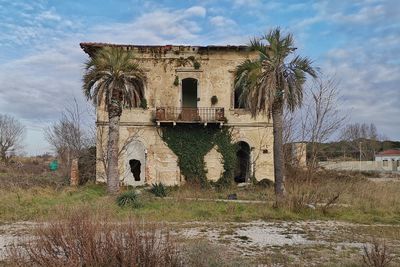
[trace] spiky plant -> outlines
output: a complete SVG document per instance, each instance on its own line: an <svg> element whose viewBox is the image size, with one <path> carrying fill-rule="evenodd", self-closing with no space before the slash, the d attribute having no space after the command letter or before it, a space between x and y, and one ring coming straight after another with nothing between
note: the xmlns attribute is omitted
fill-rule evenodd
<svg viewBox="0 0 400 267"><path fill-rule="evenodd" d="M134 208L138 208L141 207L141 203L139 198L136 192L132 191L127 191L122 193L117 197L116 201L118 206L122 207L129 206Z"/></svg>
<svg viewBox="0 0 400 267"><path fill-rule="evenodd" d="M165 185L160 182L161 183L156 183L152 184L152 186L150 190L150 192L154 194L155 196L160 197L162 198L167 196L167 189Z"/></svg>
<svg viewBox="0 0 400 267"><path fill-rule="evenodd" d="M123 108L139 107L141 102L144 97L144 89L145 77L144 72L136 62L133 52L124 50L119 47L103 47L91 58L85 63L85 73L83 77L83 91L87 99L93 100L97 107L101 107L104 101L104 108L108 113L109 123L108 140L107 163L106 171L108 188L108 192L114 194L119 191L118 154L119 130L119 123Z"/></svg>
<svg viewBox="0 0 400 267"><path fill-rule="evenodd" d="M275 191L278 203L282 201L285 195L284 180L284 162L283 153L282 126L283 109L285 104L292 112L297 107L301 105L303 98L303 86L307 78L307 74L313 77L317 77L317 70L313 68L311 60L306 57L302 57L294 55L295 50L293 37L291 33L284 35L281 34L280 27L272 30L267 34L251 40L249 46L250 50L255 51L260 55L256 60L246 60L236 68L235 75L235 88L240 94L239 100L251 113L253 117L260 113L266 114L273 119L274 148L274 159Z"/></svg>

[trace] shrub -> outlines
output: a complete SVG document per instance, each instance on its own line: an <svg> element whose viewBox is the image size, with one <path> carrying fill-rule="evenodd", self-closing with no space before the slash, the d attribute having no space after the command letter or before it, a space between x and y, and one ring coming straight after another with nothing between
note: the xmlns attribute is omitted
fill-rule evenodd
<svg viewBox="0 0 400 267"><path fill-rule="evenodd" d="M319 209L325 214L337 203L344 193L349 184L353 184L352 177L342 176L340 174L327 171L316 171L311 174L307 171L300 169L288 169L288 173L286 183L285 183L288 194L285 203L286 208L287 208L293 212L298 213L311 209Z"/></svg>
<svg viewBox="0 0 400 267"><path fill-rule="evenodd" d="M141 203L137 194L135 191L128 191L121 193L117 198L117 202L118 206L122 207L129 206L134 208L138 208L141 207Z"/></svg>
<svg viewBox="0 0 400 267"><path fill-rule="evenodd" d="M269 188L274 186L274 182L270 180L265 178L266 179L263 179L259 181L255 181L257 186L264 188Z"/></svg>
<svg viewBox="0 0 400 267"><path fill-rule="evenodd" d="M83 185L90 181L91 182L95 182L96 170L96 146L95 148L94 146L87 149L83 150L78 160L79 178L79 185Z"/></svg>
<svg viewBox="0 0 400 267"><path fill-rule="evenodd" d="M148 108L147 99L146 98L142 98L140 102L140 107L143 109L147 109Z"/></svg>
<svg viewBox="0 0 400 267"><path fill-rule="evenodd" d="M150 190L151 193L158 197L162 197L162 198L167 196L167 189L161 182L159 183L152 184L152 186Z"/></svg>
<svg viewBox="0 0 400 267"><path fill-rule="evenodd" d="M364 253L362 257L363 258L363 262L366 266L371 267L384 267L389 265L389 264L393 259L393 257L391 257L387 247L386 243L377 239L373 239L372 244L370 247L365 245L363 248Z"/></svg>
<svg viewBox="0 0 400 267"><path fill-rule="evenodd" d="M211 104L214 105L218 103L218 97L214 95L214 96L211 97Z"/></svg>
<svg viewBox="0 0 400 267"><path fill-rule="evenodd" d="M198 61L195 61L193 64L194 69L197 69L195 70L200 69L201 65Z"/></svg>
<svg viewBox="0 0 400 267"><path fill-rule="evenodd" d="M144 225L139 227L133 220L123 223L117 224L107 219L100 220L92 218L86 213L81 211L73 214L68 221L58 221L40 226L36 231L36 237L19 245L14 245L8 248L7 252L10 263L17 266L64 266L68 267L79 266L181 266L180 260L176 246L170 237L169 232L154 225Z"/></svg>
<svg viewBox="0 0 400 267"><path fill-rule="evenodd" d="M178 86L179 84L179 77L177 76L175 76L175 79L173 84L175 85L173 86Z"/></svg>

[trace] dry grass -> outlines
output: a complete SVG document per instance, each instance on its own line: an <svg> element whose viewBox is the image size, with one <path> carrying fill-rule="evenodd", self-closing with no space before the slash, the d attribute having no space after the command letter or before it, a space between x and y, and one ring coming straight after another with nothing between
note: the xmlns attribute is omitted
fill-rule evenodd
<svg viewBox="0 0 400 267"><path fill-rule="evenodd" d="M311 219L336 219L353 222L370 223L378 222L396 224L400 223L400 182L372 182L359 174L343 172L323 171L314 172L311 177L307 172L300 170L295 170L288 173L286 186L288 193L287 203L279 209L273 209L274 195L273 189L255 185L243 187L234 186L218 190L213 188L204 189L187 185L168 189L168 198L157 198L147 190L143 190L138 199L142 205L137 210L129 207L121 208L116 205L115 199L107 195L104 185L88 185L75 188L66 187L56 183L58 177L37 178L46 176L46 171L37 176L26 175L8 176L13 178L5 178L4 173L0 175L0 221L34 220L40 218L46 219L56 216L68 216L68 212L75 207L89 206L99 214L108 213L119 218L133 217L141 219L156 221L244 221L274 219L292 220ZM251 200L266 201L262 203L238 203L232 202L224 203L211 201L215 199L227 199L229 194L236 194L239 200ZM199 199L212 199L209 201L195 201ZM64 214L59 212L61 208L65 210ZM8 183L11 179L13 184Z"/></svg>
<svg viewBox="0 0 400 267"><path fill-rule="evenodd" d="M322 171L322 170L314 172L311 176L305 171L296 170L290 173L286 184L288 192L287 208L296 213L312 208L319 209L325 216L333 218L357 222L372 223L370 222L400 223L400 197L400 182L384 182L376 183L368 180L363 174L346 172Z"/></svg>
<svg viewBox="0 0 400 267"><path fill-rule="evenodd" d="M49 164L52 158L33 157L22 157L13 159L10 163L6 164L4 162L0 162L0 189L19 188L27 189L33 187L51 187L58 188L66 184L67 181L60 171L53 172L49 170Z"/></svg>
<svg viewBox="0 0 400 267"><path fill-rule="evenodd" d="M136 266L181 266L181 262L176 245L170 238L169 232L155 225L139 225L132 220L122 223L116 223L106 217L99 218L91 217L89 209L81 211L75 211L67 221L52 221L41 226L37 229L33 239L18 245L11 246L8 250L8 261L13 266Z"/></svg>

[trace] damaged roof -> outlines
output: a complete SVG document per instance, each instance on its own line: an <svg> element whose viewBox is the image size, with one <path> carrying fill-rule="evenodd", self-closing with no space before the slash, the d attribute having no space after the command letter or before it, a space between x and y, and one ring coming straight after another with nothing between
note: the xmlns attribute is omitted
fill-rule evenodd
<svg viewBox="0 0 400 267"><path fill-rule="evenodd" d="M91 56L95 53L94 52L103 47L119 47L127 49L137 49L144 52L149 50L153 50L159 51L165 53L169 51L196 51L200 53L208 51L247 51L248 46L242 45L237 46L235 45L216 45L200 46L178 45L138 45L116 44L107 43L87 42L83 42L79 44L83 51Z"/></svg>

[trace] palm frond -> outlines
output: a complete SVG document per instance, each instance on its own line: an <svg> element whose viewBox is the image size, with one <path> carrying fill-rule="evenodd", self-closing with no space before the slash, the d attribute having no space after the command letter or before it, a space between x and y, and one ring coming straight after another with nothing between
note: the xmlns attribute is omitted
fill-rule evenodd
<svg viewBox="0 0 400 267"><path fill-rule="evenodd" d="M245 102L245 107L250 110L253 116L259 113L270 113L275 103L279 102L287 105L291 111L301 105L303 98L303 86L308 75L315 78L318 73L318 69L312 66L313 62L306 57L296 56L288 63L288 56L295 52L293 35L291 33L283 35L279 27L272 30L259 38L254 38L250 40L249 47L260 54L258 60L246 60L237 67L235 73L235 90L240 93L240 100Z"/></svg>
<svg viewBox="0 0 400 267"><path fill-rule="evenodd" d="M94 103L99 104L101 100L105 100L105 106L119 104L117 105L126 106L130 108L139 106L141 100L144 96L144 89L146 77L144 72L136 62L133 51L127 51L121 48L115 47L104 47L97 52L96 55L85 63L85 73L83 77L83 84L82 88L85 96L89 99L93 100Z"/></svg>

